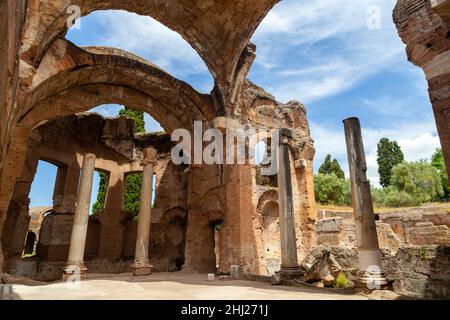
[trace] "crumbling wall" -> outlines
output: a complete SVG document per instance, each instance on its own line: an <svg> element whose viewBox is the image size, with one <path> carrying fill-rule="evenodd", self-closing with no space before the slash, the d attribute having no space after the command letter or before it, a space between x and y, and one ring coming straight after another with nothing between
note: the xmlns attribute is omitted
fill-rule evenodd
<svg viewBox="0 0 450 320"><path fill-rule="evenodd" d="M434 299L450 299L450 249L448 246L436 245L427 245L425 246L406 246L401 248L396 252L386 249L381 249L382 259L382 267L387 279L392 283L394 291L399 294L411 297ZM306 272L305 280L310 279L314 281L324 281L320 275L324 272L330 271L335 275L340 272L344 272L348 280L356 282L359 268L358 255L357 249L343 246L325 245L322 244L313 249L307 257L303 261L301 266ZM322 261L326 263L319 266ZM315 269L311 266L319 267ZM325 270L328 268L333 270Z"/></svg>
<svg viewBox="0 0 450 320"><path fill-rule="evenodd" d="M429 94L435 117L437 127L447 168L447 173L450 173L450 94L450 40L449 36L450 28L450 5L448 0L435 1L423 0L398 0L393 15L394 21L397 27L399 35L406 46L408 60L423 69L428 82Z"/></svg>
<svg viewBox="0 0 450 320"><path fill-rule="evenodd" d="M123 210L125 174L141 171L140 160L142 156L142 148L153 146L158 150L159 158L155 168L156 190L156 200L152 215L150 259L155 259L156 271L172 271L179 270L184 262L185 227L187 219L187 182L183 167L173 165L170 160L171 141L169 135L159 134L142 134L136 137L133 133L134 121L121 117L114 119L106 119L96 114L78 114L49 122L35 130L29 141L27 162L22 171L22 179L16 183L15 196L16 202L12 202L8 214L8 232L4 234L4 244L8 253L7 268L8 273L33 276L35 279L52 278L58 269L57 264L66 261L69 247L82 158L82 154L90 152L96 154L96 169L106 172L109 178L108 189L104 209L94 216L90 216L85 252L85 259L95 266L97 272L107 272L113 270L124 270L108 266L102 271L101 267L105 263L94 263L93 260L112 261L126 260L129 265L134 255L136 232L132 232L133 218ZM51 213L45 216L40 227L36 258L21 259L29 224L28 196L39 159L57 164L64 170L62 175L58 172ZM48 263L48 268L42 266ZM16 203L24 204L19 207Z"/></svg>
<svg viewBox="0 0 450 320"><path fill-rule="evenodd" d="M378 219L376 222L380 248L391 250L395 252L401 247L406 246L437 245L445 245L450 246L450 208L443 206L434 207L432 206L424 206L417 208L409 208L394 210L382 213L376 213ZM341 212L320 209L319 212L319 219L316 225L317 240L319 244L328 244L352 247L356 247L356 240L354 224L352 217L352 212Z"/></svg>
<svg viewBox="0 0 450 320"><path fill-rule="evenodd" d="M1 116L0 119L0 179L9 178L12 173L4 170L7 152L11 139L11 132L15 122L19 114L15 100L15 96L17 92L19 83L19 53L21 42L21 37L26 15L26 1L0 1L0 10L2 18L0 20L0 30L2 30L0 37L0 111ZM13 191L14 181L8 185L0 184L0 241L3 237L3 232L7 227L4 226L7 211L9 206ZM0 245L0 274L2 270L4 259L3 249L4 245ZM15 169L20 171L20 168Z"/></svg>
<svg viewBox="0 0 450 320"><path fill-rule="evenodd" d="M393 281L394 289L397 293L413 296L432 298L448 298L450 294L450 273L450 233L449 229L450 217L450 208L446 206L428 206L390 210L389 212L376 213L377 217L376 223L379 243L383 257L383 267L388 279ZM319 247L313 250L313 257L321 257L328 249L340 264L340 269L344 271L351 279L355 279L358 268L358 257L356 247L356 238L354 222L350 211L336 211L320 209L318 215L319 219L316 224L317 240Z"/></svg>

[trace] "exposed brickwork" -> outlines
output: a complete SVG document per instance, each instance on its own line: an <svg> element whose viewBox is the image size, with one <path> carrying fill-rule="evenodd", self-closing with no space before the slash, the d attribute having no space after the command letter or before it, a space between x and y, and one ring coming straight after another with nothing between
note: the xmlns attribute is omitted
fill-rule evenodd
<svg viewBox="0 0 450 320"><path fill-rule="evenodd" d="M403 41L407 46L408 59L413 63L423 68L428 81L430 97L442 146L447 167L447 171L450 175L450 62L450 24L448 18L450 15L450 9L449 0L441 1L438 7L436 1L420 0L398 0L394 13L394 21L397 26L399 34Z"/></svg>

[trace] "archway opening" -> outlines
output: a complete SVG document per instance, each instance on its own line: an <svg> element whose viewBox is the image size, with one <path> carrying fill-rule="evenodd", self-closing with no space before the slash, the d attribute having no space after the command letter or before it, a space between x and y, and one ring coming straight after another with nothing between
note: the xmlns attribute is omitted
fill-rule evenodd
<svg viewBox="0 0 450 320"><path fill-rule="evenodd" d="M179 79L185 81L202 93L208 93L214 88L214 80L206 64L195 50L183 39L181 35L167 27L151 17L137 14L122 10L97 10L79 19L68 31L66 39L81 47L88 46L102 46L118 48L127 51L154 63ZM89 32L84 31L89 28Z"/></svg>
<svg viewBox="0 0 450 320"><path fill-rule="evenodd" d="M33 181L31 185L30 196L29 194L30 202L30 208L37 207L53 207L58 200L60 200L56 198L59 196L58 192L62 191L62 187L57 183L57 175L59 170L58 166L50 162L43 160L39 160L35 176Z"/></svg>

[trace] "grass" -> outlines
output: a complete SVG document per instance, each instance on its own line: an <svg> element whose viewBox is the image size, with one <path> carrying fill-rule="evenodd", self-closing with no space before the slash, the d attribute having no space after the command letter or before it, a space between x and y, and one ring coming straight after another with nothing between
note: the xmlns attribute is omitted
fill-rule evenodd
<svg viewBox="0 0 450 320"><path fill-rule="evenodd" d="M350 284L349 281L346 276L345 273L341 271L335 281L335 286L338 288L345 288L349 287Z"/></svg>

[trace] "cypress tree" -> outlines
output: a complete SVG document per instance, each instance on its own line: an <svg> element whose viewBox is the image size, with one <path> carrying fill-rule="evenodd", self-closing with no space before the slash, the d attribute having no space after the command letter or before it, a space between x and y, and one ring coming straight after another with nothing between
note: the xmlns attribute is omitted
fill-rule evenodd
<svg viewBox="0 0 450 320"><path fill-rule="evenodd" d="M391 183L392 169L397 165L404 161L404 155L400 147L396 141L391 141L387 138L382 138L379 142L377 146L377 153L378 155L377 159L378 167L378 171L380 178L380 184L384 187L388 187Z"/></svg>

